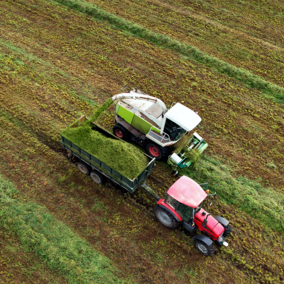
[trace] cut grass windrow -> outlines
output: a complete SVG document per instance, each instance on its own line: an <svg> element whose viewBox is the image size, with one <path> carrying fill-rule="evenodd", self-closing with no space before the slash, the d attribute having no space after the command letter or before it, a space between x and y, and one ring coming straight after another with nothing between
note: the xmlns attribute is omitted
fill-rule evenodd
<svg viewBox="0 0 284 284"><path fill-rule="evenodd" d="M0 223L2 227L15 233L19 238L24 248L28 251L36 253L50 268L58 271L67 279L69 283L125 283L114 274L117 272L108 258L100 254L91 248L86 241L83 240L74 233L64 224L56 219L43 207L34 203L21 203L15 197L18 192L12 183L6 180L0 174L0 203L1 207L0 214Z"/></svg>
<svg viewBox="0 0 284 284"><path fill-rule="evenodd" d="M224 201L238 206L243 211L248 213L253 217L259 220L263 224L271 228L284 234L284 221L282 217L284 210L284 195L275 191L272 189L263 187L260 183L241 177L235 178L230 174L231 169L220 161L211 157L205 156L198 162L196 171L190 171L187 169L183 171L184 173L192 178L201 182L208 181L211 193L216 191Z"/></svg>
<svg viewBox="0 0 284 284"><path fill-rule="evenodd" d="M54 1L73 9L91 16L101 21L105 21L116 28L120 29L132 35L142 38L163 48L167 48L172 50L206 65L219 72L225 74L242 82L252 88L256 89L265 93L264 95L274 100L275 102L284 103L284 88L264 80L261 78L242 68L238 68L219 59L206 54L196 48L184 43L182 43L165 35L153 32L141 26L114 15L100 8L93 4L78 0L54 0Z"/></svg>

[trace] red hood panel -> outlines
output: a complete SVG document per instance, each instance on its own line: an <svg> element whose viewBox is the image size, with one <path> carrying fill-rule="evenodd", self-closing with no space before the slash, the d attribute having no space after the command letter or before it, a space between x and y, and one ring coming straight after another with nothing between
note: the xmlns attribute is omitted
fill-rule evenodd
<svg viewBox="0 0 284 284"><path fill-rule="evenodd" d="M212 231L214 237L218 238L224 231L225 230L223 226L213 217L210 214L207 219L207 224L205 228L206 229ZM200 210L196 215L195 213L195 218L196 218L202 222L203 222L206 217L209 214L204 209L200 209ZM207 214L203 216L202 213L204 212Z"/></svg>

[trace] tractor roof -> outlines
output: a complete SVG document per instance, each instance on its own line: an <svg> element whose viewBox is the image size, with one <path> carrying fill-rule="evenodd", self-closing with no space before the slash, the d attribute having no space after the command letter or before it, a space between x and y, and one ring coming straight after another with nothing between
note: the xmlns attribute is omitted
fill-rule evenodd
<svg viewBox="0 0 284 284"><path fill-rule="evenodd" d="M179 103L176 103L175 105L166 112L165 117L166 117L174 122L180 126L187 131L191 131L193 129L200 123L201 119L201 117L195 112L183 105Z"/></svg>
<svg viewBox="0 0 284 284"><path fill-rule="evenodd" d="M197 208L202 201L207 197L206 193L200 185L193 180L186 176L182 176L170 187L167 193L172 197L181 203L185 205L189 206L193 208Z"/></svg>

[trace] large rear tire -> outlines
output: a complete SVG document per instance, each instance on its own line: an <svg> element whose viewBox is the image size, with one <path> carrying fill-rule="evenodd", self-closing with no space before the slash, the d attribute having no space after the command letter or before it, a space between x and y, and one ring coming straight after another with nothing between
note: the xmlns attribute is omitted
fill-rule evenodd
<svg viewBox="0 0 284 284"><path fill-rule="evenodd" d="M155 216L160 223L164 226L168 228L173 229L177 228L179 226L180 222L176 220L174 216L169 212L163 208L159 206L157 206L154 208L154 212Z"/></svg>
<svg viewBox="0 0 284 284"><path fill-rule="evenodd" d="M203 255L207 256L211 256L215 251L215 248L213 244L212 244L209 246L202 241L198 240L194 240L194 245L196 249L200 251Z"/></svg>
<svg viewBox="0 0 284 284"><path fill-rule="evenodd" d="M91 167L86 164L83 162L78 162L77 166L81 173L86 174L84 175L89 175L91 170Z"/></svg>
<svg viewBox="0 0 284 284"><path fill-rule="evenodd" d="M90 176L93 181L98 184L102 184L104 182L104 178L103 175L98 172L93 170L92 172L91 170Z"/></svg>
<svg viewBox="0 0 284 284"><path fill-rule="evenodd" d="M128 139L128 132L122 125L118 124L117 124L113 127L113 131L114 135L121 139L126 140Z"/></svg>

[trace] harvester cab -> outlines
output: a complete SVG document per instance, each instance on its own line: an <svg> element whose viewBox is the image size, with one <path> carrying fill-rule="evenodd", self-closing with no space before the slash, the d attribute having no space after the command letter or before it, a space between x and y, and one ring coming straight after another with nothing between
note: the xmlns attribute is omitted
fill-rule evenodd
<svg viewBox="0 0 284 284"><path fill-rule="evenodd" d="M225 239L230 234L231 230L228 221L224 218L219 216L213 217L206 211L201 206L208 196L208 191L205 192L201 186L193 180L186 176L182 176L171 186L167 192L165 199L159 199L155 208L154 209L154 214L159 222L166 227L173 229L181 225L187 233L192 233L198 228L203 234L198 234L193 237L194 241L194 246L202 253L207 256L209 256L213 254L215 250L213 243L214 240L217 246L229 246ZM212 195L216 196L216 193Z"/></svg>
<svg viewBox="0 0 284 284"><path fill-rule="evenodd" d="M187 133L195 128L201 121L200 116L194 111L179 103L173 103L169 110L164 103L159 99L148 95L136 89L127 93L123 93L113 96L112 98L114 102L118 102L116 106L116 116L115 118L116 124L113 128L113 131L116 136L123 139L128 139L146 148L147 153L158 160L168 157L170 153L169 147L177 142Z"/></svg>

